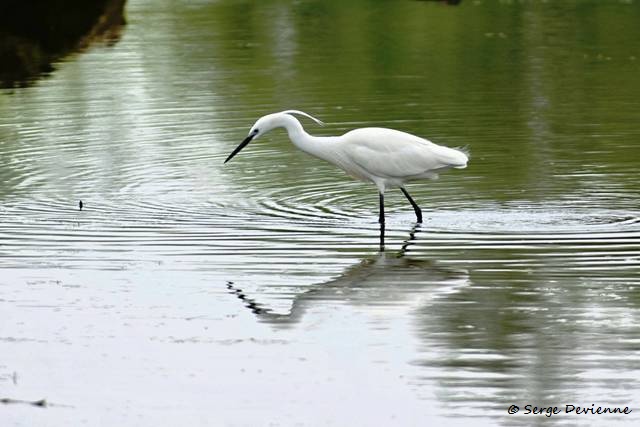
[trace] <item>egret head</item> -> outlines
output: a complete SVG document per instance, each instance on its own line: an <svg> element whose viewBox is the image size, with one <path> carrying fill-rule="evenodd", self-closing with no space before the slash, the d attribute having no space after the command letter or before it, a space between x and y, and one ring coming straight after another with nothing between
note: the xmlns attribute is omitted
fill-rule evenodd
<svg viewBox="0 0 640 427"><path fill-rule="evenodd" d="M324 123L308 114L297 110L286 110L281 112L269 114L259 118L251 128L247 137L234 150L227 158L224 163L228 162L230 160L250 142L256 139L274 129L280 127L285 127L293 121L297 123L297 120L291 116L295 114L306 116L322 126Z"/></svg>

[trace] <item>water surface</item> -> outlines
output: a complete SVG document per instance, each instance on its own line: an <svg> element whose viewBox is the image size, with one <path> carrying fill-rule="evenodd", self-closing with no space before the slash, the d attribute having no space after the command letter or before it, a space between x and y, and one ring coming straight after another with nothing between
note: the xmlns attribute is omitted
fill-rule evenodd
<svg viewBox="0 0 640 427"><path fill-rule="evenodd" d="M19 403L0 406L7 425L439 425L527 425L545 422L569 425L636 425L640 411L640 285L639 137L640 8L633 2L604 1L532 2L463 1L459 6L415 1L188 2L132 0L127 5L127 24L116 41L97 42L52 64L52 72L0 94L0 397L28 402L46 399L48 408ZM309 133L331 136L360 126L384 126L409 131L448 146L468 146L472 154L468 169L444 173L440 180L413 184L408 189L424 210L425 222L416 226L412 209L398 190L387 193L386 251L379 252L376 187L351 180L336 169L296 151L281 131L253 143L226 166L222 163L260 115L289 108L303 109L328 123L324 128L304 120ZM524 413L524 406L592 405L633 408L632 415L557 415L543 421ZM522 407L520 415L506 414L512 403Z"/></svg>

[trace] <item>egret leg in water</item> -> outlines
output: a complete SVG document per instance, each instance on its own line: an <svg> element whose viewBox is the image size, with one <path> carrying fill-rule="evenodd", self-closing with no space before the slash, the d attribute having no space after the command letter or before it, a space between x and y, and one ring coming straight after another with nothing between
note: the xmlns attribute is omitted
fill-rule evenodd
<svg viewBox="0 0 640 427"><path fill-rule="evenodd" d="M403 187L399 187L405 196L411 204L414 209L416 215L417 221L417 223L422 223L422 212L420 208L417 204L409 194Z"/></svg>
<svg viewBox="0 0 640 427"><path fill-rule="evenodd" d="M379 222L381 226L381 247L383 246L385 217L384 212L384 193L387 188L399 187L414 209L418 223L422 222L422 211L404 188L406 182L423 179L436 179L439 173L452 168L461 169L466 168L469 154L459 149L450 148L436 144L426 139L401 131L384 128L361 128L350 131L340 136L319 137L308 134L293 114L307 117L322 125L321 121L299 110L288 110L266 115L258 119L251 128L247 137L232 152L225 160L225 164L253 140L276 128L285 128L292 143L297 147L308 154L331 163L355 178L375 184L379 191L380 201Z"/></svg>
<svg viewBox="0 0 640 427"><path fill-rule="evenodd" d="M379 214L380 234L379 243L380 251L384 251L385 224L384 203L384 197L383 193L379 193Z"/></svg>

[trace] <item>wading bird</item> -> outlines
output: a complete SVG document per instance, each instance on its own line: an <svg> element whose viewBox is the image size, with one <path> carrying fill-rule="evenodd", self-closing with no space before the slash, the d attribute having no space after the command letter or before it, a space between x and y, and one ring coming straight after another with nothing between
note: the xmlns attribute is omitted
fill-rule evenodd
<svg viewBox="0 0 640 427"><path fill-rule="evenodd" d="M461 169L467 167L468 155L463 151L438 145L427 140L398 130L371 127L352 130L340 136L320 137L309 135L293 115L297 114L311 119L322 126L324 123L308 114L297 110L287 110L280 112L266 115L258 119L251 128L247 137L233 151L226 159L225 164L252 141L272 130L281 127L285 128L292 143L306 153L335 165L354 178L374 183L379 190L379 222L383 232L385 223L384 206L384 193L387 188L399 188L411 204L415 212L418 224L422 222L422 213L420 208L408 193L404 186L406 182L421 179L436 179L439 173L451 168Z"/></svg>

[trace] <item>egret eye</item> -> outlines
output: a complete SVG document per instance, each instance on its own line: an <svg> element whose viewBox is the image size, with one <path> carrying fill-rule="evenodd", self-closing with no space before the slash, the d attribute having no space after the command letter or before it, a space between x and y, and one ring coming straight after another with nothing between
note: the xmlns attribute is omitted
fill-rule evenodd
<svg viewBox="0 0 640 427"><path fill-rule="evenodd" d="M259 129L254 129L253 133L256 134L259 132Z"/></svg>

